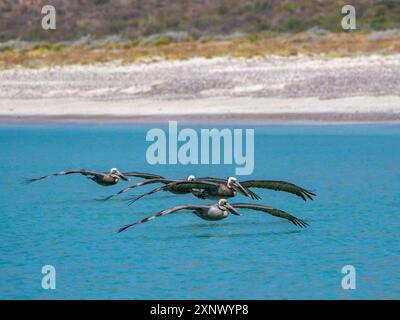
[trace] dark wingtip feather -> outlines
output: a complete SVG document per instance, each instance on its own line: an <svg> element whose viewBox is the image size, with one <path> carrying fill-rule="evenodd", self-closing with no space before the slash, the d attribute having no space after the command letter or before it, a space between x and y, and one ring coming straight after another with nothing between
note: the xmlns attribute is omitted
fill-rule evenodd
<svg viewBox="0 0 400 320"><path fill-rule="evenodd" d="M303 193L300 193L299 196L304 200L302 201L307 201L307 200Z"/></svg>
<svg viewBox="0 0 400 320"><path fill-rule="evenodd" d="M308 223L303 220L299 219L295 218L297 219L292 220L291 222L297 226L301 227L302 228L306 228L310 225Z"/></svg>
<svg viewBox="0 0 400 320"><path fill-rule="evenodd" d="M304 193L312 200L313 200L312 196L316 197L317 195L317 194L308 190L304 190L306 191Z"/></svg>
<svg viewBox="0 0 400 320"><path fill-rule="evenodd" d="M126 225L122 227L117 230L117 233L121 233L122 232L131 226L132 225Z"/></svg>
<svg viewBox="0 0 400 320"><path fill-rule="evenodd" d="M313 200L313 199L308 193L304 193L304 194L308 199ZM306 201L305 197L304 200Z"/></svg>
<svg viewBox="0 0 400 320"><path fill-rule="evenodd" d="M308 223L303 220L299 219L298 220L298 221L301 227L307 228L309 225Z"/></svg>
<svg viewBox="0 0 400 320"><path fill-rule="evenodd" d="M138 197L136 197L132 199L128 199L128 206L130 206L140 198Z"/></svg>
<svg viewBox="0 0 400 320"><path fill-rule="evenodd" d="M20 182L25 185L30 184L36 181L37 181L37 179L31 178L25 178Z"/></svg>

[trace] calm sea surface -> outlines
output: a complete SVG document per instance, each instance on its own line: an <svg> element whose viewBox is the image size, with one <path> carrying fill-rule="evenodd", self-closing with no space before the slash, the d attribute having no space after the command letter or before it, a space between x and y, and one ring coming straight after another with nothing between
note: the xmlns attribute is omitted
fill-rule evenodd
<svg viewBox="0 0 400 320"><path fill-rule="evenodd" d="M219 222L206 222L189 213L175 214L133 227L120 235L114 232L121 226L178 204L211 203L188 196L173 196L161 193L142 199L129 208L122 200L99 202L93 199L111 194L128 185L124 183L111 187L102 187L79 175L52 178L29 185L21 184L23 178L34 177L70 168L105 170L116 167L123 171L143 171L159 173L171 178L183 178L189 175L226 177L234 174L235 165L166 165L152 166L147 164L145 155L149 142L145 141L146 131L158 125L70 125L0 125L0 299L7 299L164 299L365 299L400 298L400 222L400 125L301 126L277 125L255 126L255 170L250 178L287 180L315 191L318 195L314 201L305 202L291 194L262 190L257 191L262 197L261 203L280 208L310 223L309 229L301 229L286 221L253 211L242 211L243 217L231 216ZM45 290L41 288L42 270L43 265L53 265L56 269L57 290ZM356 267L356 290L343 290L341 286L341 270L346 264ZM151 189L147 187L133 191L131 195ZM239 197L233 201L247 202L247 198ZM224 124L213 127L225 128ZM253 128L250 124L241 127Z"/></svg>

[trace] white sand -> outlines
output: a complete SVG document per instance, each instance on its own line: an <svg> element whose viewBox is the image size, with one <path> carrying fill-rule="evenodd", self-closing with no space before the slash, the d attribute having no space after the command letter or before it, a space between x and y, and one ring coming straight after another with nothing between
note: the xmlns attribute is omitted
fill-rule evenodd
<svg viewBox="0 0 400 320"><path fill-rule="evenodd" d="M375 112L393 114L400 113L400 96L362 97L354 97L324 100L316 98L272 98L226 97L180 100L153 100L149 99L106 101L95 101L69 98L65 99L31 99L27 100L9 99L0 99L0 116L6 117L17 116L78 116L119 116L123 117L158 116L188 116L202 114L218 115L241 114L255 115L264 114L288 114L293 113L297 114L334 113L371 113Z"/></svg>

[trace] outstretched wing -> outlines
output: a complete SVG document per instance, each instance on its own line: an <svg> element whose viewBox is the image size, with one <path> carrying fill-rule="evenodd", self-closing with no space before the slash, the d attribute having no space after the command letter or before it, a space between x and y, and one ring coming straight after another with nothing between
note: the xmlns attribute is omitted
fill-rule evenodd
<svg viewBox="0 0 400 320"><path fill-rule="evenodd" d="M110 199L115 196L125 193L135 188L145 185L155 183L162 183L167 184L171 182L171 180L162 178L157 178L153 179L146 179L139 182L134 185L128 187L121 190L115 194L113 195L111 195L100 200L104 200L105 201Z"/></svg>
<svg viewBox="0 0 400 320"><path fill-rule="evenodd" d="M218 186L212 183L207 182L191 181L176 181L165 185L152 190L148 192L138 196L134 198L129 201L129 205L133 204L135 202L145 196L153 194L163 190L168 191L172 191L178 193L184 194L185 193L191 193L193 189L198 189L217 188Z"/></svg>
<svg viewBox="0 0 400 320"><path fill-rule="evenodd" d="M240 208L254 210L258 211L262 211L274 216L289 220L290 221L297 226L302 227L306 227L309 225L306 222L293 216L288 213L281 210L270 207L269 206L252 204L241 203L238 203L234 204L230 204L235 208Z"/></svg>
<svg viewBox="0 0 400 320"><path fill-rule="evenodd" d="M214 183L206 181L198 181L196 178L196 181L177 181L169 184L168 186L179 192L185 192L189 193L194 189L209 189L207 190L213 189L217 189L218 185Z"/></svg>
<svg viewBox="0 0 400 320"><path fill-rule="evenodd" d="M262 188L269 189L277 191L282 191L294 194L300 197L305 201L308 199L313 200L312 196L316 196L316 194L310 191L291 183L283 181L263 180L249 180L241 182L243 187L248 188Z"/></svg>
<svg viewBox="0 0 400 320"><path fill-rule="evenodd" d="M143 219L134 223L129 224L122 227L118 230L118 234L119 233L131 227L131 226L147 222L153 220L158 217L164 216L178 211L185 210L194 210L200 208L208 208L208 206L190 205L181 205L183 206L178 206L168 209L161 211L156 214Z"/></svg>
<svg viewBox="0 0 400 320"><path fill-rule="evenodd" d="M220 178L206 177L202 177L200 178L196 178L196 180L201 181L205 181L217 183L221 184L222 183L227 183L227 179Z"/></svg>
<svg viewBox="0 0 400 320"><path fill-rule="evenodd" d="M26 182L29 183L35 182L40 180L48 178L53 176L57 176L73 174L81 174L87 176L104 176L104 173L94 172L96 171L91 171L83 169L78 169L80 170L67 170L60 172L47 175L37 178L27 179Z"/></svg>
<svg viewBox="0 0 400 320"><path fill-rule="evenodd" d="M131 205L138 200L145 196L150 195L156 193L165 189L166 185L159 187L154 189L150 191L133 198L129 200L128 204L129 206Z"/></svg>
<svg viewBox="0 0 400 320"><path fill-rule="evenodd" d="M164 177L162 176L149 173L131 172L127 172L122 174L126 176L132 176L147 179L164 179Z"/></svg>

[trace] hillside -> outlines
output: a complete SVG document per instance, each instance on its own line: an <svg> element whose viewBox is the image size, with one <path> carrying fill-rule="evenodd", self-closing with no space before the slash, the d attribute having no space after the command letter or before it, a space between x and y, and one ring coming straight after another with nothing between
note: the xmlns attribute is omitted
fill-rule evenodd
<svg viewBox="0 0 400 320"><path fill-rule="evenodd" d="M274 32L296 32L303 31L315 26L335 32L340 31L341 8L348 1L338 0L235 0L167 0L163 1L149 0L2 0L0 4L0 41L15 39L32 41L43 40L53 42L78 39L89 35L93 38L100 38L111 35L118 35L123 38L132 39L147 37L156 34L175 33L177 40L186 40L244 33L251 34ZM354 0L350 2L357 8L358 29L364 31L400 28L400 0ZM57 30L49 32L41 29L41 7L46 4L53 4L57 10Z"/></svg>

